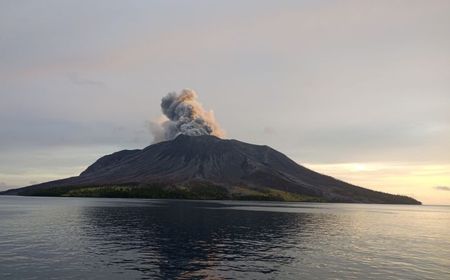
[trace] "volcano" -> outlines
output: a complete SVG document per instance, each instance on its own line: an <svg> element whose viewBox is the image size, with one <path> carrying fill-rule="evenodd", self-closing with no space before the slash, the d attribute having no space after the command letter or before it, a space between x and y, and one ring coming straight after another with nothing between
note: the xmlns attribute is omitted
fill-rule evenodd
<svg viewBox="0 0 450 280"><path fill-rule="evenodd" d="M283 154L265 145L254 145L235 140L225 140L211 135L189 136L181 134L173 140L157 143L140 150L123 150L100 158L78 176L6 191L1 194L20 195L72 196L144 197L153 198L231 199L305 201L365 203L421 204L414 198L375 191L353 185L313 171L298 164Z"/></svg>

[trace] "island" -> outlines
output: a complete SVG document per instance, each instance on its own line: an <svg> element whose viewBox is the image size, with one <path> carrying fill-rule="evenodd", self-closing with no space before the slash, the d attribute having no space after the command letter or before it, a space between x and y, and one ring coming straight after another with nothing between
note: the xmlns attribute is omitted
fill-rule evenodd
<svg viewBox="0 0 450 280"><path fill-rule="evenodd" d="M210 135L191 136L180 134L175 139L154 144L140 150L123 150L100 158L78 176L5 191L0 194L5 195L46 196L107 197L197 199L291 201L314 202L369 203L394 204L420 204L422 203L410 197L385 193L353 185L329 176L321 174L300 165L283 154L265 145L255 145L235 140L223 139Z"/></svg>

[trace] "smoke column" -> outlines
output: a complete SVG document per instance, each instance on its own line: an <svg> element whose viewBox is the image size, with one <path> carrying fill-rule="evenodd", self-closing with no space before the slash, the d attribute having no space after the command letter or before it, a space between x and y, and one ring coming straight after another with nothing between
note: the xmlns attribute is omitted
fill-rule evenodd
<svg viewBox="0 0 450 280"><path fill-rule="evenodd" d="M173 139L180 134L183 134L191 136L208 135L212 135L220 137L224 137L224 131L221 129L214 116L213 111L206 111L198 101L196 92L189 89L183 89L180 93L172 92L163 97L161 103L161 107L163 114L157 121L151 123L151 130L154 137L154 143Z"/></svg>

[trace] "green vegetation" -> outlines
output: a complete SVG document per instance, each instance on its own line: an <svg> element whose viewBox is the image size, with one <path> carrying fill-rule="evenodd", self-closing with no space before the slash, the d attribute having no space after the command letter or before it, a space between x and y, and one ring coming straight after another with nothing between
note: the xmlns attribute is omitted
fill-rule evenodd
<svg viewBox="0 0 450 280"><path fill-rule="evenodd" d="M265 201L309 202L353 202L346 200L341 200L337 197L330 201L324 198L305 195L296 193L288 192L272 188L254 188L246 186L236 186L227 188L222 186L204 182L192 182L181 185L153 184L134 184L114 185L92 186L68 186L54 187L43 189L26 188L17 194L28 196L53 196L76 197L98 197L121 198L140 198L163 199L185 199L208 200L242 200ZM357 187L351 190L346 189L338 190L334 190L336 194L353 197L359 201L365 203L419 204L421 203L408 197L372 191Z"/></svg>
<svg viewBox="0 0 450 280"><path fill-rule="evenodd" d="M247 200L270 201L291 201L326 202L321 198L291 193L274 189L260 189L244 187L234 187L230 189L221 186L200 182L202 183L192 183L181 186L170 186L159 184L133 185L134 184L118 185L96 186L69 186L55 187L39 190L31 190L25 191L20 195L39 196L53 196L76 197L98 197L121 198L145 198L168 199L195 199L202 200L206 199L213 200Z"/></svg>
<svg viewBox="0 0 450 280"><path fill-rule="evenodd" d="M293 193L283 191L275 189L269 188L263 189L259 189L243 187L233 187L231 193L232 199L237 200L247 200L270 201L279 201L302 202L326 202L326 200L319 197L315 197Z"/></svg>
<svg viewBox="0 0 450 280"><path fill-rule="evenodd" d="M153 184L151 185L119 185L97 186L72 186L54 187L47 189L30 191L22 193L20 195L41 196L55 196L78 197L99 197L122 198L157 198L190 199L228 199L228 193L226 189L220 186L201 184L188 185L181 187L158 185L160 184Z"/></svg>

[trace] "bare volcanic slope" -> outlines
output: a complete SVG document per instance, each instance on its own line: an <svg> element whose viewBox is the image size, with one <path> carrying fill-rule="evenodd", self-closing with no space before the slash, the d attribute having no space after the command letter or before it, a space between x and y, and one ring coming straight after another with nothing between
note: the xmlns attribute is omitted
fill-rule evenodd
<svg viewBox="0 0 450 280"><path fill-rule="evenodd" d="M211 135L189 136L181 134L173 140L158 143L141 150L124 150L103 157L99 159L78 176L6 191L2 194L29 195L79 195L102 196L101 188L108 190L102 193L106 196L140 197L136 189L146 197L232 199L264 199L342 202L421 204L417 200L404 196L395 195L374 191L346 183L329 176L323 175L299 165L283 154L267 146L254 145L234 140L224 140Z"/></svg>

